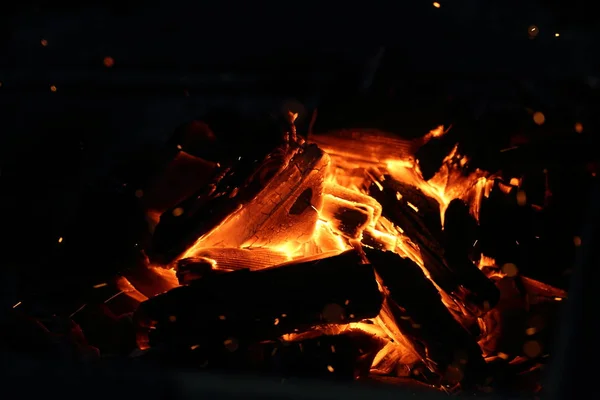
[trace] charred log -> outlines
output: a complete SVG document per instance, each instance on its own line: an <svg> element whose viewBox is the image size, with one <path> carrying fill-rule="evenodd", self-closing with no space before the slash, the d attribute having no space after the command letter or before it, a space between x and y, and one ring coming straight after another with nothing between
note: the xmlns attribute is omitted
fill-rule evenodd
<svg viewBox="0 0 600 400"><path fill-rule="evenodd" d="M443 245L443 238L439 213L439 205L435 200L425 195L419 190L409 185L397 181L388 175L383 180L370 186L370 194L382 204L384 216L403 230L405 235L418 246L425 266L433 281L447 293L460 300L470 312L476 315L489 310L498 301L499 295L497 288L472 262L457 251L451 250L447 259Z"/></svg>
<svg viewBox="0 0 600 400"><path fill-rule="evenodd" d="M242 269L256 270L281 264L289 260L287 254L266 248L249 248L245 249L212 247L214 248L203 248L194 252L194 257L202 257L214 261L216 269L232 271Z"/></svg>
<svg viewBox="0 0 600 400"><path fill-rule="evenodd" d="M134 315L139 329L138 343L140 347L163 346L178 348L189 348L193 346L220 346L229 341L244 344L276 338L286 333L306 330L318 324L355 321L376 316L381 308L382 298L377 286L371 266L363 264L359 255L352 251L332 257L291 264L255 271L242 270L195 281L194 285L179 287L142 303Z"/></svg>
<svg viewBox="0 0 600 400"><path fill-rule="evenodd" d="M352 160L378 164L391 156L401 158L408 157L412 155L420 143L420 139L414 140L406 140L389 133L378 130L360 129L352 130L338 130L330 132L326 134L313 135L309 135L308 140L315 143L333 157L339 156L343 157L347 160Z"/></svg>
<svg viewBox="0 0 600 400"><path fill-rule="evenodd" d="M302 191L312 185L316 185L319 178L314 172L326 166L326 155L315 146L308 146L303 148L289 149L280 148L269 155L262 163L242 158L230 166L221 168L209 186L195 193L172 209L162 214L154 234L150 256L153 261L164 264L168 263L192 245L200 237L207 234L217 226L228 220L243 218L248 219L241 222L241 231L232 236L223 229L218 230L220 235L224 235L231 240L242 241L230 247L237 247L251 238L276 211L287 213ZM209 247L215 244L224 247L219 235L212 235ZM318 190L313 196L321 196ZM250 202L251 206L243 207Z"/></svg>
<svg viewBox="0 0 600 400"><path fill-rule="evenodd" d="M456 321L442 302L440 295L435 287L425 276L420 268L411 261L391 252L383 252L366 249L366 254L382 283L388 292L387 308L403 336L431 370L438 373L447 380L456 382L461 381L467 385L478 382L485 378L485 364L479 346L466 330Z"/></svg>
<svg viewBox="0 0 600 400"><path fill-rule="evenodd" d="M334 231L344 237L351 239L358 239L361 235L362 231L370 224L373 219L373 212L366 206L358 204L330 195L325 195L324 198L323 210L321 212L321 217L329 221Z"/></svg>

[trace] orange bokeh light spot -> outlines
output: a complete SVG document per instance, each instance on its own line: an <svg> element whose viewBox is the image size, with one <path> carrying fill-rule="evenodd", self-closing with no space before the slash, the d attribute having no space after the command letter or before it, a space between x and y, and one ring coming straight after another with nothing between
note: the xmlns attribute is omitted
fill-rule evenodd
<svg viewBox="0 0 600 400"><path fill-rule="evenodd" d="M104 58L103 63L105 67L109 68L114 66L114 59L111 57L108 56Z"/></svg>

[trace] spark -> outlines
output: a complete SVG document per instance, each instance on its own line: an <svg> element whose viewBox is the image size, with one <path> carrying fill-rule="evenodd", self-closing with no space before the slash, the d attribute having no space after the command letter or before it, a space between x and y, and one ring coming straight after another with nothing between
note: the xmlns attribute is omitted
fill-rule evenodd
<svg viewBox="0 0 600 400"><path fill-rule="evenodd" d="M278 325L279 323L279 318L275 318L274 323L274 325Z"/></svg>
<svg viewBox="0 0 600 400"><path fill-rule="evenodd" d="M439 9L441 6L442 5L438 2L433 2L433 7Z"/></svg>
<svg viewBox="0 0 600 400"><path fill-rule="evenodd" d="M199 347L201 346L197 344L195 345L193 345L189 348L192 350L194 350L198 348Z"/></svg>
<svg viewBox="0 0 600 400"><path fill-rule="evenodd" d="M537 26L533 25L531 25L528 29L528 34L530 38L530 39L534 39L539 33L539 29Z"/></svg>
<svg viewBox="0 0 600 400"><path fill-rule="evenodd" d="M48 41L46 39L42 39L40 42L43 47L46 47L48 45Z"/></svg>
<svg viewBox="0 0 600 400"><path fill-rule="evenodd" d="M58 239L58 243L62 243L63 241L63 237L59 237Z"/></svg>
<svg viewBox="0 0 600 400"><path fill-rule="evenodd" d="M500 152L505 152L517 149L520 147L518 146L513 146L508 148L502 149L501 148Z"/></svg>
<svg viewBox="0 0 600 400"><path fill-rule="evenodd" d="M558 33L555 33L555 37L560 37L560 33L556 32Z"/></svg>
<svg viewBox="0 0 600 400"><path fill-rule="evenodd" d="M221 320L226 320L226 316L224 315L220 315L219 318Z"/></svg>
<svg viewBox="0 0 600 400"><path fill-rule="evenodd" d="M178 217L182 215L183 215L184 211L183 208L179 207L173 209L172 214L173 216Z"/></svg>
<svg viewBox="0 0 600 400"><path fill-rule="evenodd" d="M577 247L581 246L582 241L580 237L579 236L575 236L573 239L574 245Z"/></svg>
<svg viewBox="0 0 600 400"><path fill-rule="evenodd" d="M18 307L18 306L22 304L22 301L20 301L18 302L11 307L14 309Z"/></svg>
<svg viewBox="0 0 600 400"><path fill-rule="evenodd" d="M124 293L124 291L120 291L114 295L110 297L106 300L104 302L105 304L109 302L118 296Z"/></svg>
<svg viewBox="0 0 600 400"><path fill-rule="evenodd" d="M418 207L417 207L411 203L409 202L407 202L407 205L411 208L416 212L418 213L419 211Z"/></svg>
<svg viewBox="0 0 600 400"><path fill-rule="evenodd" d="M477 238L473 244L473 247L475 247L478 242L478 240Z"/></svg>
<svg viewBox="0 0 600 400"><path fill-rule="evenodd" d="M582 123L578 122L577 122L574 127L575 131L578 133L582 133L583 131L583 127Z"/></svg>
<svg viewBox="0 0 600 400"><path fill-rule="evenodd" d="M327 369L329 372L334 372L334 367L330 365L329 366L328 364Z"/></svg>
<svg viewBox="0 0 600 400"><path fill-rule="evenodd" d="M84 304L80 307L69 316L69 318L71 318L78 313L84 309L87 305L88 304Z"/></svg>
<svg viewBox="0 0 600 400"><path fill-rule="evenodd" d="M51 84L50 89L52 92L56 92L57 91L57 87L54 85L52 85Z"/></svg>
<svg viewBox="0 0 600 400"><path fill-rule="evenodd" d="M107 286L107 283L103 282L105 283L100 283L93 286L94 289L101 288Z"/></svg>

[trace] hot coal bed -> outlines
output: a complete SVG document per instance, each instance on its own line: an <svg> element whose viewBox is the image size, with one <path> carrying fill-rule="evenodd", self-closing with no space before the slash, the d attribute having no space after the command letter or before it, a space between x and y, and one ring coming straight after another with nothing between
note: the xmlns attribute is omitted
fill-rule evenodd
<svg viewBox="0 0 600 400"><path fill-rule="evenodd" d="M565 282L570 266L547 266L581 244L581 239L550 228L565 215L554 207L547 169L524 175L479 169L456 143L439 160L434 173L424 174L421 168L427 158L439 156L439 143L447 142L448 128L440 125L423 136L407 140L386 132L366 129L337 130L319 134L300 134L296 130L294 113L287 113L280 142L267 145L262 155L228 154L226 146L216 147L219 135L203 122L195 122L178 131L169 144L170 150L151 179L121 186L119 198L97 197L91 202L112 212L113 230L99 234L62 236L56 239L66 265L105 264L103 274L69 271L58 285L35 284L38 290L14 304L3 335L14 348L40 356L89 363L112 357L134 359L138 362L223 372L245 372L287 377L306 377L350 381L383 381L444 392L540 392L542 371L551 359L558 308L567 298Z"/></svg>

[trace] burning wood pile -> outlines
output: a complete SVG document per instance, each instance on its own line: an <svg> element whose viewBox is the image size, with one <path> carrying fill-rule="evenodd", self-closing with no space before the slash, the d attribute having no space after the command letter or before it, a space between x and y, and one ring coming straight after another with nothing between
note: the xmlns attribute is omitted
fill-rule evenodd
<svg viewBox="0 0 600 400"><path fill-rule="evenodd" d="M183 366L353 380L387 376L422 383L444 390L463 388L488 390L500 381L517 380L538 372L547 353L536 334L542 329L528 318L547 311L567 296L560 290L520 275L513 263L498 264L481 250L481 242L487 240L477 223L483 207L506 208L524 207L519 182L469 167L468 159L454 148L433 178L424 181L414 154L446 131L441 126L418 139L406 140L378 131L339 131L324 135L309 135L306 140L296 133L292 113L283 142L262 160L237 157L221 165L181 151L163 176L143 191L135 193L144 202L154 233L145 266L130 269L116 280L119 292L104 303L104 309L125 298L134 313L126 322L114 316L115 310L107 312L116 323L112 332L118 342L131 333L126 326L132 322L136 344L146 357ZM536 391L539 379L528 387Z"/></svg>

